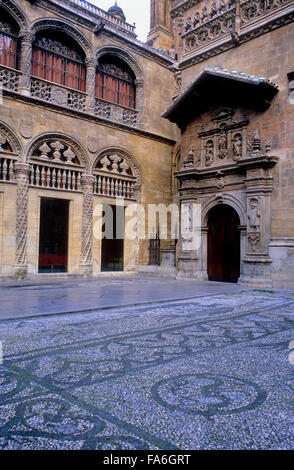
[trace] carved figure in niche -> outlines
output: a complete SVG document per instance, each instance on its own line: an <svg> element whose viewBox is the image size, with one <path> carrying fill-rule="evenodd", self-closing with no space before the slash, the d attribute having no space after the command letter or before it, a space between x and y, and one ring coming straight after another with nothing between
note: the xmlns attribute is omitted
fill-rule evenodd
<svg viewBox="0 0 294 470"><path fill-rule="evenodd" d="M225 0L220 0L219 9L220 14L221 12L225 11L226 7L226 5Z"/></svg>
<svg viewBox="0 0 294 470"><path fill-rule="evenodd" d="M213 142L212 140L208 140L206 143L205 150L205 165L208 166L213 162L214 158L213 152L214 148Z"/></svg>
<svg viewBox="0 0 294 470"><path fill-rule="evenodd" d="M232 149L233 147L233 158L236 160L242 157L242 137L240 134L236 134L233 140Z"/></svg>
<svg viewBox="0 0 294 470"><path fill-rule="evenodd" d="M203 6L202 11L202 21L205 22L209 17L208 11L206 6Z"/></svg>
<svg viewBox="0 0 294 470"><path fill-rule="evenodd" d="M259 245L260 239L260 233L258 232L249 232L248 235L248 241L252 251L255 252L258 245Z"/></svg>
<svg viewBox="0 0 294 470"><path fill-rule="evenodd" d="M188 156L184 161L184 168L189 168L194 166L194 149L191 147L189 150Z"/></svg>
<svg viewBox="0 0 294 470"><path fill-rule="evenodd" d="M249 202L248 214L248 218L250 229L251 231L258 232L260 231L260 226L261 212L259 208L259 203L258 199L254 198L251 198Z"/></svg>
<svg viewBox="0 0 294 470"><path fill-rule="evenodd" d="M188 30L192 29L193 25L192 20L190 15L188 15L185 26L185 31L190 31Z"/></svg>
<svg viewBox="0 0 294 470"><path fill-rule="evenodd" d="M226 133L224 129L222 129L221 133L220 133L218 138L219 148L219 158L224 159L227 155L227 137Z"/></svg>
<svg viewBox="0 0 294 470"><path fill-rule="evenodd" d="M198 11L196 11L194 17L193 22L193 26L195 27L199 24L200 24L202 20L201 21L201 17Z"/></svg>
<svg viewBox="0 0 294 470"><path fill-rule="evenodd" d="M195 165L196 167L200 166L201 162L201 152L199 148L197 149L196 150L196 158Z"/></svg>
<svg viewBox="0 0 294 470"><path fill-rule="evenodd" d="M211 18L216 15L218 11L217 7L216 2L217 1L213 0L211 8L211 14L210 12Z"/></svg>

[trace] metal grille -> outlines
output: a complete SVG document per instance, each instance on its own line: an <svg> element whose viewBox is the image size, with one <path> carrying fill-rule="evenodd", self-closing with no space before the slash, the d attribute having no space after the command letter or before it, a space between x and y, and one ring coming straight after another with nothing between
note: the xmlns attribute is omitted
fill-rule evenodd
<svg viewBox="0 0 294 470"><path fill-rule="evenodd" d="M122 66L109 62L110 63L99 64L96 73L96 97L131 108L135 109L135 87L133 78L128 70Z"/></svg>
<svg viewBox="0 0 294 470"><path fill-rule="evenodd" d="M159 231L154 237L149 240L149 265L160 265L160 238Z"/></svg>
<svg viewBox="0 0 294 470"><path fill-rule="evenodd" d="M0 64L14 69L18 69L18 41L16 36L10 35L6 33L0 32Z"/></svg>
<svg viewBox="0 0 294 470"><path fill-rule="evenodd" d="M57 54L40 47L34 46L33 48L31 72L34 77L40 78L74 89L81 91L85 91L86 87L86 69L84 64L78 61Z"/></svg>

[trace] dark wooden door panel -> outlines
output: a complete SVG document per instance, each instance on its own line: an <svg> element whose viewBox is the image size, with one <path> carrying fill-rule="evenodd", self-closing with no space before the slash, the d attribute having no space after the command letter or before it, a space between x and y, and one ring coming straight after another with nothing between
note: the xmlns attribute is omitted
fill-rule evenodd
<svg viewBox="0 0 294 470"><path fill-rule="evenodd" d="M239 218L235 210L226 205L218 205L210 211L208 222L208 274L209 280L229 282L237 282L240 274L240 235L238 227L240 223Z"/></svg>

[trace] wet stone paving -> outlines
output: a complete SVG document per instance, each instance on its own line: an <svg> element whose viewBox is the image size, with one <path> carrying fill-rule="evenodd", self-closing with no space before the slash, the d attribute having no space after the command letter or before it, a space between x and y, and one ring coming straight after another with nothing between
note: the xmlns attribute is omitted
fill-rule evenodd
<svg viewBox="0 0 294 470"><path fill-rule="evenodd" d="M3 363L0 367L0 449L245 449L294 449L294 367L291 363L289 345L294 338L294 293L287 291L272 291L247 289L225 294L220 293L189 299L46 317L0 321L0 339L3 345Z"/></svg>

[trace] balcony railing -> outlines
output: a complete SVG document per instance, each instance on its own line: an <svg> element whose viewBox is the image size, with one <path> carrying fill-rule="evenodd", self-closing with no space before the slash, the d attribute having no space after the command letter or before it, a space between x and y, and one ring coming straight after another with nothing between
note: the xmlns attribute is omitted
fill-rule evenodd
<svg viewBox="0 0 294 470"><path fill-rule="evenodd" d="M112 197L121 197L127 199L134 199L134 192L136 181L134 177L107 176L95 174L95 178L94 193L98 195L102 195Z"/></svg>
<svg viewBox="0 0 294 470"><path fill-rule="evenodd" d="M95 116L99 117L120 123L132 127L136 127L138 123L137 121L138 115L138 110L130 109L101 99L95 98Z"/></svg>
<svg viewBox="0 0 294 470"><path fill-rule="evenodd" d="M3 65L0 65L0 88L5 88L12 91L18 91L19 84L19 80L22 73L18 71L7 67Z"/></svg>
<svg viewBox="0 0 294 470"><path fill-rule="evenodd" d="M11 158L7 157L8 158L0 156L0 181L3 182L14 182L14 164L15 160Z"/></svg>
<svg viewBox="0 0 294 470"><path fill-rule="evenodd" d="M48 81L33 77L31 79L31 94L32 96L49 102L81 111L85 111L86 107L86 94L79 91L67 88Z"/></svg>
<svg viewBox="0 0 294 470"><path fill-rule="evenodd" d="M33 163L31 167L31 172L29 178L29 185L42 188L63 190L70 191L81 191L81 179L82 171L79 171L71 169L65 169L61 167Z"/></svg>

